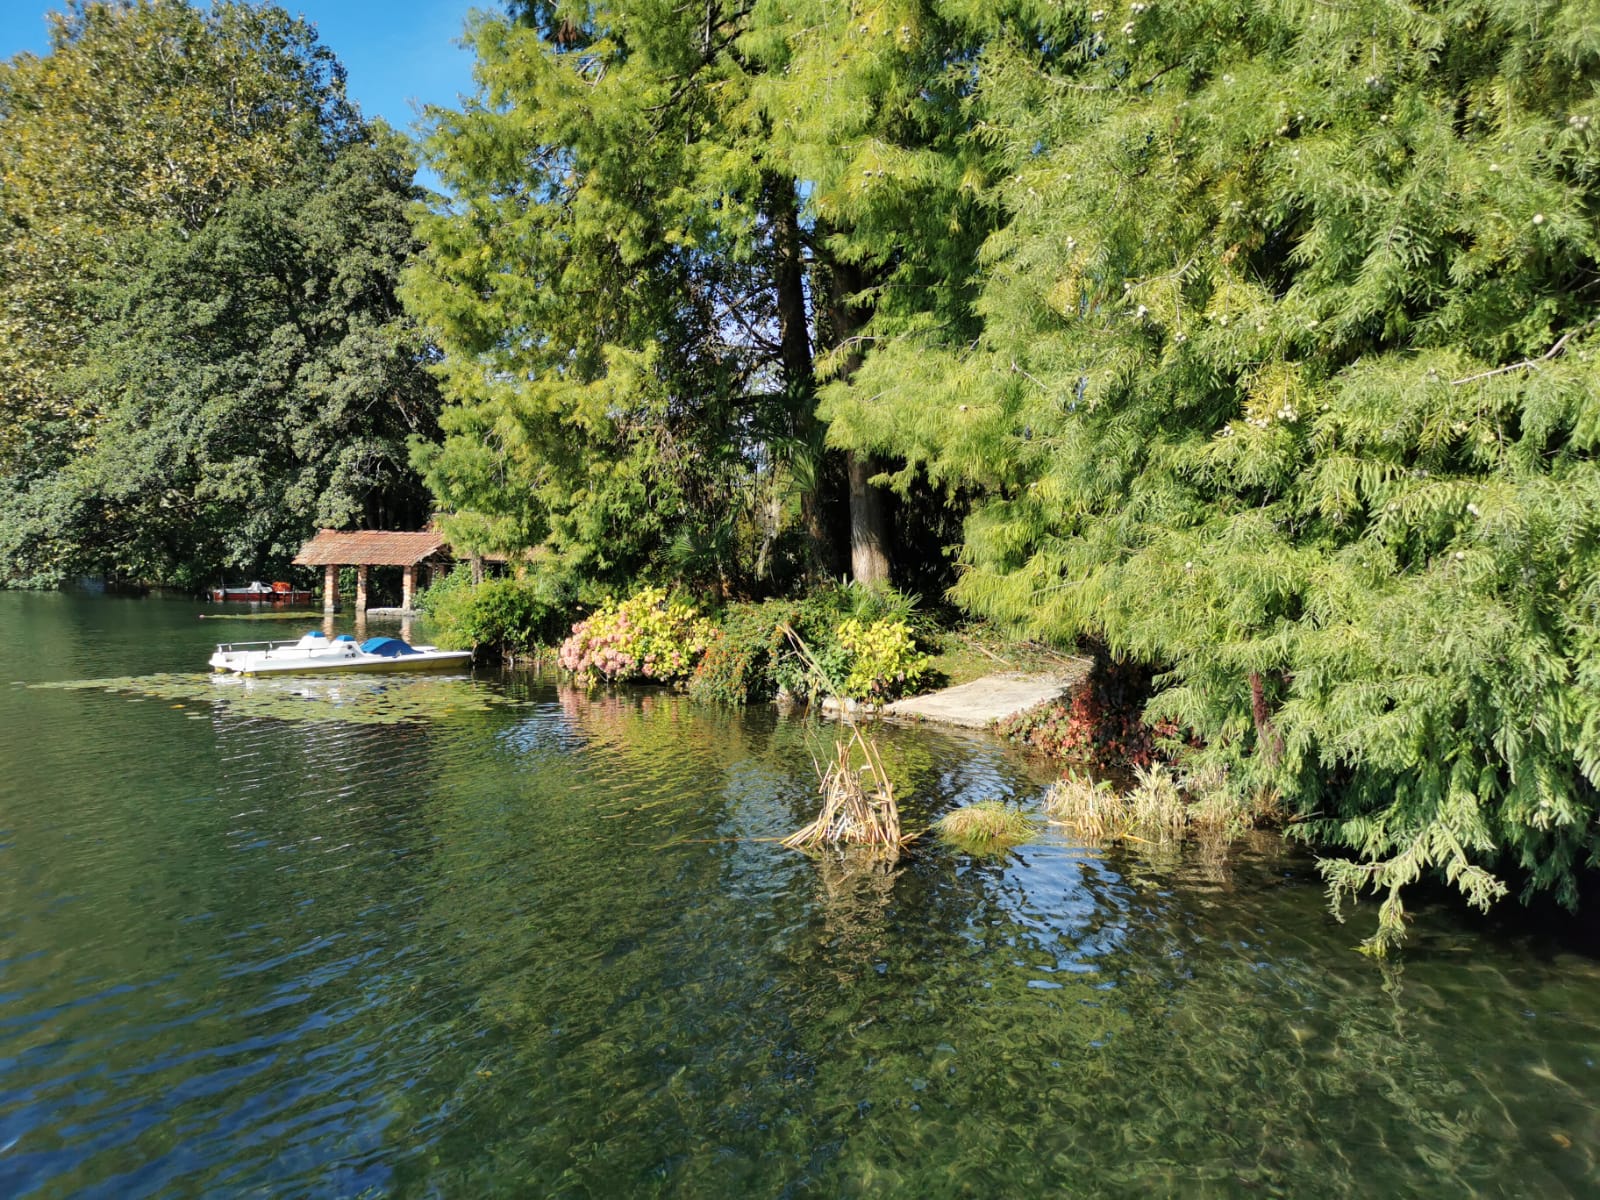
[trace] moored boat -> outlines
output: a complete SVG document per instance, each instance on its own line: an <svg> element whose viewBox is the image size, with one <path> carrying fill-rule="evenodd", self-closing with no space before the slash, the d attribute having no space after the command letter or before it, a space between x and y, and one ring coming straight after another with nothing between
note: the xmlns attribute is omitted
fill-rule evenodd
<svg viewBox="0 0 1600 1200"><path fill-rule="evenodd" d="M209 595L213 602L302 603L309 603L315 594L310 590L296 588L286 581L276 581L270 584L254 581L248 585L237 587L224 586L211 589Z"/></svg>
<svg viewBox="0 0 1600 1200"><path fill-rule="evenodd" d="M471 651L442 650L430 645L413 646L395 637L373 637L359 644L348 633L329 640L321 631L309 632L296 641L220 643L209 661L214 671L251 676L286 674L407 671L454 668L465 669L471 664Z"/></svg>

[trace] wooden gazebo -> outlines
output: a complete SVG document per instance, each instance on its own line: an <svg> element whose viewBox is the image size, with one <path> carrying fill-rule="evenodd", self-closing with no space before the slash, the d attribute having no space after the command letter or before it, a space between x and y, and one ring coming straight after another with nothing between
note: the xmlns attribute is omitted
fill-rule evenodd
<svg viewBox="0 0 1600 1200"><path fill-rule="evenodd" d="M399 566L403 569L402 608L410 610L417 586L417 568L424 565L431 568L448 558L445 539L436 531L408 532L362 531L347 532L324 529L303 546L293 562L300 565L325 567L324 611L334 612L337 600L339 570L345 566L355 566L357 581L355 608L358 614L366 611L368 569L372 566Z"/></svg>

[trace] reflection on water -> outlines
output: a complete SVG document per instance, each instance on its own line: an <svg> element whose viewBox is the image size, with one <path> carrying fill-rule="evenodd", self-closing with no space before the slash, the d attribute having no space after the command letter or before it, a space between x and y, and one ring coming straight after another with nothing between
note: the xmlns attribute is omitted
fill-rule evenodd
<svg viewBox="0 0 1600 1200"><path fill-rule="evenodd" d="M1268 837L1232 848L1088 847L1058 828L1006 858L969 859L928 840L898 865L786 852L776 841L809 818L832 730L797 719L700 707L665 692L587 693L516 674L470 678L315 682L234 694L203 677L146 689L0 687L0 1191L9 1196L232 1194L401 1195L566 1194L1595 1195L1600 1137L1600 970L1573 952L1465 931L1447 909L1421 917L1404 964L1380 969L1350 950L1358 935L1331 922L1307 863ZM5 683L190 676L215 639L183 604L0 595ZM902 728L882 735L911 829L978 798L1037 803L1043 782L992 742Z"/></svg>

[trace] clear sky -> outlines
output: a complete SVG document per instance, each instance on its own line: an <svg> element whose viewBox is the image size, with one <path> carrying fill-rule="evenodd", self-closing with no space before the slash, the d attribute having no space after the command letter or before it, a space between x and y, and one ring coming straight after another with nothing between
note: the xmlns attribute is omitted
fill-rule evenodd
<svg viewBox="0 0 1600 1200"><path fill-rule="evenodd" d="M347 68L349 93L365 114L381 116L396 128L410 131L421 103L456 107L458 95L472 92L472 55L458 45L468 13L474 8L497 9L495 0L315 0L279 0L282 7L316 24L320 38ZM0 0L0 59L28 51L41 55L49 48L45 12L63 9L62 0Z"/></svg>

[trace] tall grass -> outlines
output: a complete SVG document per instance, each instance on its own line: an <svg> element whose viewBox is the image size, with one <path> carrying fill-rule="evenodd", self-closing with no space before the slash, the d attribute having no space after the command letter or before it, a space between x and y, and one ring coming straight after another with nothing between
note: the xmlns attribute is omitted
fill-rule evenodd
<svg viewBox="0 0 1600 1200"><path fill-rule="evenodd" d="M1271 796L1237 796L1226 772L1218 767L1201 767L1180 776L1160 763L1136 769L1133 787L1118 793L1108 781L1095 781L1074 772L1056 784L1045 799L1047 814L1086 836L1098 839L1136 838L1163 842L1193 836L1213 839L1234 836L1275 818L1278 812Z"/></svg>
<svg viewBox="0 0 1600 1200"><path fill-rule="evenodd" d="M1038 833L1034 822L1022 811L999 800L985 800L950 811L935 822L934 828L941 840L973 853L988 853L1006 849L1030 840Z"/></svg>

